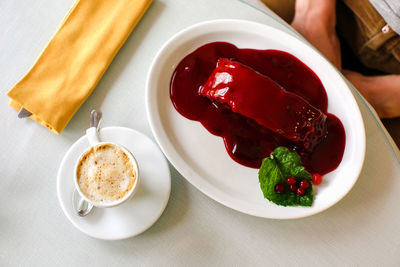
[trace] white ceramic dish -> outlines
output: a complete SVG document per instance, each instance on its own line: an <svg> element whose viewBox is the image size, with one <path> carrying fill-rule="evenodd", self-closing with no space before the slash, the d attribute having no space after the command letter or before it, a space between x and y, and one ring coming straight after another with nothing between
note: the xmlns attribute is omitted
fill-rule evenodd
<svg viewBox="0 0 400 267"><path fill-rule="evenodd" d="M131 199L135 192L140 179L139 170L137 162L135 158L129 150L122 146L118 144L111 142L100 142L95 145L89 147L84 151L83 151L76 162L74 169L74 185L77 191L81 197L92 204L96 207L101 208L109 208L117 206L122 204L127 201ZM104 202L96 202L90 199L82 192L78 182L77 169L83 157L91 148L96 147L100 145L105 145L103 144L108 144L118 148L122 150L128 157L131 163L136 174L134 183L132 187L128 193L122 198L116 201L108 202L102 203Z"/></svg>
<svg viewBox="0 0 400 267"><path fill-rule="evenodd" d="M147 82L146 105L151 128L158 142L166 156L179 172L191 183L204 193L215 200L233 209L255 216L278 219L287 219L305 217L322 211L332 206L345 196L355 183L359 175L363 164L365 152L365 130L360 111L350 90L338 72L327 60L311 47L302 41L286 33L266 25L248 21L236 20L216 20L202 23L192 26L173 36L161 49L155 58L150 70ZM240 48L267 49L274 49L281 50L291 53L307 65L318 75L324 86L328 95L328 112L335 114L343 123L346 134L346 145L342 161L337 169L324 176L324 182L316 188L315 200L312 207L284 207L276 205L263 198L258 182L257 169L247 168L233 161L226 152L222 139L209 133L199 122L186 119L175 110L171 102L169 94L169 87L171 76L175 68L182 58L204 44L215 41L222 41L231 43Z"/></svg>
<svg viewBox="0 0 400 267"><path fill-rule="evenodd" d="M166 160L162 153L154 142L149 138L141 133L131 129L122 127L108 127L100 129L99 133L100 139L105 142L115 142L125 147L134 154L140 169L140 182L133 197L119 206L110 208L94 208L91 213L84 217L78 216L73 208L72 202L72 198L74 190L74 166L81 153L90 146L86 135L77 140L66 153L61 163L57 177L57 193L60 204L64 213L73 225L82 232L94 238L109 240L114 240L123 239L135 236L141 233L153 225L161 215L167 204L170 194L171 182L169 168Z"/></svg>

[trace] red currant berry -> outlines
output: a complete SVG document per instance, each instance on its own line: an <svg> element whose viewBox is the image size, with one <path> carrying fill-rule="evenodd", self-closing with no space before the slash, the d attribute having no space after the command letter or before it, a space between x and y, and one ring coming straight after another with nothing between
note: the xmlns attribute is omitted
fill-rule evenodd
<svg viewBox="0 0 400 267"><path fill-rule="evenodd" d="M305 190L304 189L300 187L300 188L297 189L296 194L299 196L303 196L305 192Z"/></svg>
<svg viewBox="0 0 400 267"><path fill-rule="evenodd" d="M317 185L321 184L322 180L322 176L320 174L316 173L315 172L312 176L312 180L313 184Z"/></svg>
<svg viewBox="0 0 400 267"><path fill-rule="evenodd" d="M284 189L285 189L284 184L280 183L279 183L277 184L276 184L274 189L276 193L283 193Z"/></svg>
<svg viewBox="0 0 400 267"><path fill-rule="evenodd" d="M298 188L295 184L293 184L289 186L290 191L292 192L296 192Z"/></svg>
<svg viewBox="0 0 400 267"><path fill-rule="evenodd" d="M289 185L292 185L296 183L296 179L292 176L291 176L286 179L286 183Z"/></svg>
<svg viewBox="0 0 400 267"><path fill-rule="evenodd" d="M304 180L301 180L299 184L300 188L307 189L309 186L309 184L307 180L303 179Z"/></svg>

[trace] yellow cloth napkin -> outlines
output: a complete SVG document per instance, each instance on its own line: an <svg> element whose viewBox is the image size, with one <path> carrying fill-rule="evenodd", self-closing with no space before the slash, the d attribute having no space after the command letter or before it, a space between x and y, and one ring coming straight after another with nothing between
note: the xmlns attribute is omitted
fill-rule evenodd
<svg viewBox="0 0 400 267"><path fill-rule="evenodd" d="M11 99L9 104L19 111L22 106L33 114L29 117L48 128L53 132L59 134L64 128L77 110L91 93L112 60L150 4L152 0L77 0L72 8L64 19L60 27L44 49L32 68L7 94Z"/></svg>

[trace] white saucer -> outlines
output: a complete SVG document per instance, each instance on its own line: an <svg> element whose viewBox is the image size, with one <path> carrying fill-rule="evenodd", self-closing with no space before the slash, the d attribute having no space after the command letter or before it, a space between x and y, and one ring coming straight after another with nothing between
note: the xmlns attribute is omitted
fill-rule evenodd
<svg viewBox="0 0 400 267"><path fill-rule="evenodd" d="M103 209L98 208L94 208L90 214L85 217L79 217L73 209L72 202L72 198L74 189L73 176L74 165L78 157L89 145L87 138L83 136L73 144L64 157L60 166L57 177L57 192L59 201L63 211L72 224L81 231L90 236L98 239L113 240L129 238L139 234L146 230L153 225L161 215L165 208L169 198L171 185L171 181L169 169L166 159L155 143L150 138L139 132L128 128L120 127L107 127L101 129L99 135L101 141L111 141L116 143L122 145L132 152L138 162L140 173L140 181L136 192L132 199L121 205L116 207Z"/></svg>

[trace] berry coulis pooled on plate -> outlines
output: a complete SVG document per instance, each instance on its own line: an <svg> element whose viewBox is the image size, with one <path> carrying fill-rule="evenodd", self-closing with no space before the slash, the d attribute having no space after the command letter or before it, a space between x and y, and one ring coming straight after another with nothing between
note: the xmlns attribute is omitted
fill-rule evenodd
<svg viewBox="0 0 400 267"><path fill-rule="evenodd" d="M170 95L173 105L180 114L189 119L198 121L211 133L223 138L227 152L233 160L245 166L259 168L264 158L268 157L276 147L283 146L299 153L304 166L311 173L325 174L335 169L341 162L345 145L345 132L342 124L336 116L327 112L328 102L327 95L323 86L316 74L297 58L286 52L275 50L240 49L230 43L214 42L202 46L182 59L174 71L170 85ZM261 83L266 88L264 93L262 87Z"/></svg>

